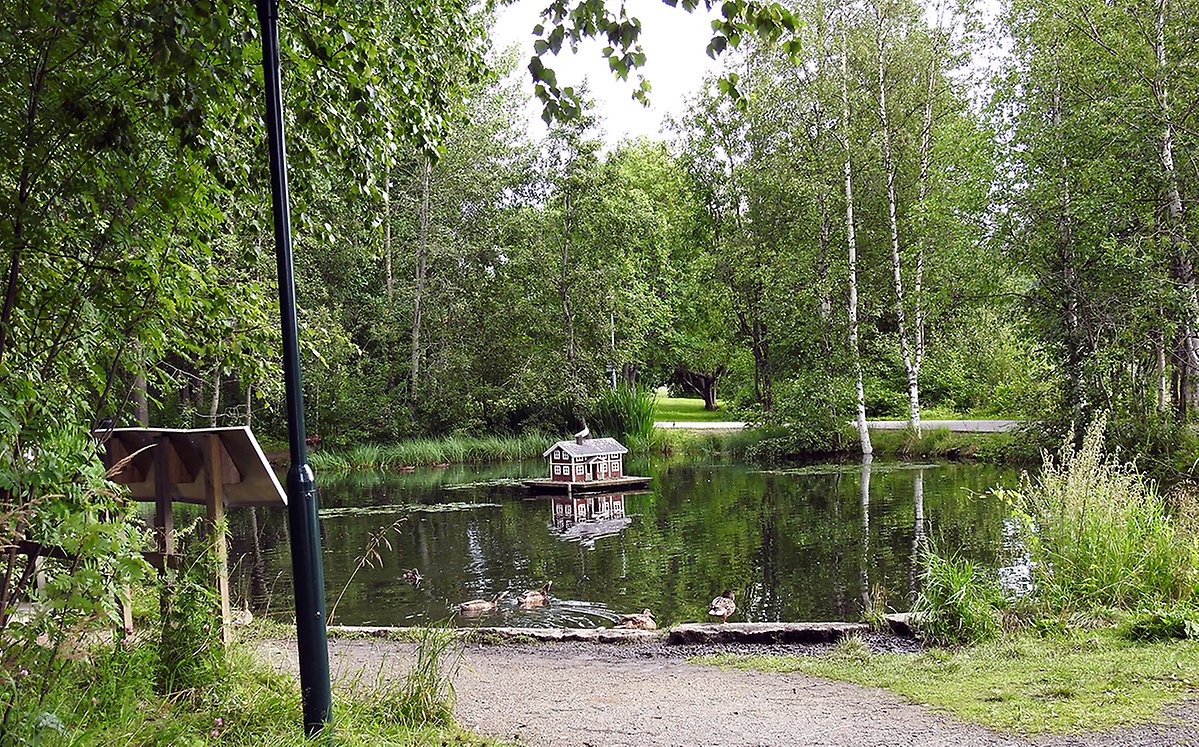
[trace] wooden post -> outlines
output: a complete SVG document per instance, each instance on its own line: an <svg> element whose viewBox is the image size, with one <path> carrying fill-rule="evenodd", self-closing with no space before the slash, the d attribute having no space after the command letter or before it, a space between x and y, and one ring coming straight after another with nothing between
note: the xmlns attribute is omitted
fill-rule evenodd
<svg viewBox="0 0 1199 747"><path fill-rule="evenodd" d="M231 615L228 570L228 551L225 530L225 505L223 491L222 456L223 449L219 434L208 434L206 438L205 461L205 493L208 536L212 544L216 565L215 572L221 612L221 632L222 640L227 646L231 641Z"/></svg>
<svg viewBox="0 0 1199 747"><path fill-rule="evenodd" d="M173 486L169 471L169 438L164 436L157 439L154 451L155 499L154 527L158 550L164 554L164 564L160 572L165 571L166 557L174 553L173 519L172 510L172 494Z"/></svg>
<svg viewBox="0 0 1199 747"><path fill-rule="evenodd" d="M174 554L172 499L173 484L169 472L169 456L170 442L168 437L162 436L156 440L154 451L154 475L155 509L154 518L155 538L158 550L162 556L162 564L159 569L160 578L165 578L169 557ZM171 605L171 591L165 585L160 596L160 619L163 626L167 626Z"/></svg>

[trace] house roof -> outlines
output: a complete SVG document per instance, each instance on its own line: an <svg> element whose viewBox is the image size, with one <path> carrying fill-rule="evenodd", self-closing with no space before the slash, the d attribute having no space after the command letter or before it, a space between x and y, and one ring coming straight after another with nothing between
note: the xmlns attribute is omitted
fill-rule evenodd
<svg viewBox="0 0 1199 747"><path fill-rule="evenodd" d="M581 444L573 440L566 440L558 442L551 446L542 454L544 458L556 449L560 448L573 457L586 457L613 454L625 454L629 450L613 438L597 438L593 439L584 439Z"/></svg>

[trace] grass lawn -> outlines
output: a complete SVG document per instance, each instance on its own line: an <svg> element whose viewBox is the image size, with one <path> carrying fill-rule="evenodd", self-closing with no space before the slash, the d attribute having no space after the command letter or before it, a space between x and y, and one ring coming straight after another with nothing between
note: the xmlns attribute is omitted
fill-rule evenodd
<svg viewBox="0 0 1199 747"><path fill-rule="evenodd" d="M654 408L656 421L709 422L725 421L734 419L728 413L721 409L710 411L705 410L703 400L699 399L672 397L665 397L660 394L656 396Z"/></svg>
<svg viewBox="0 0 1199 747"><path fill-rule="evenodd" d="M751 670L796 672L888 689L906 698L991 728L1029 734L1040 732L1076 733L1160 720L1166 706L1196 693L1199 680L1199 641L1132 642L1118 637L1113 630L1075 632L1043 638L1028 633L958 650L933 649L919 655L874 654L853 638L827 655L807 657L719 655L696 659L700 663Z"/></svg>

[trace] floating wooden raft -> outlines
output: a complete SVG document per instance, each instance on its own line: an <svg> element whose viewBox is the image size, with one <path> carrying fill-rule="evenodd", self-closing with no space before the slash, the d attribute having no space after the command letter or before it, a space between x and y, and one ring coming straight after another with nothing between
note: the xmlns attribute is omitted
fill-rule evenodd
<svg viewBox="0 0 1199 747"><path fill-rule="evenodd" d="M582 482L556 481L549 478L539 478L523 480L523 485L536 492L572 493L577 492L613 492L645 487L653 478L646 476L624 476L624 477Z"/></svg>

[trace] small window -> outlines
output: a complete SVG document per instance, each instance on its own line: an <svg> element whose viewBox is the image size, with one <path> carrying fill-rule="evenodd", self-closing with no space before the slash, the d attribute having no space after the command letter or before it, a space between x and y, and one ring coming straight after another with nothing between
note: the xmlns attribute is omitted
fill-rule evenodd
<svg viewBox="0 0 1199 747"><path fill-rule="evenodd" d="M575 467L576 474L582 474L584 470L584 465L580 464Z"/></svg>

